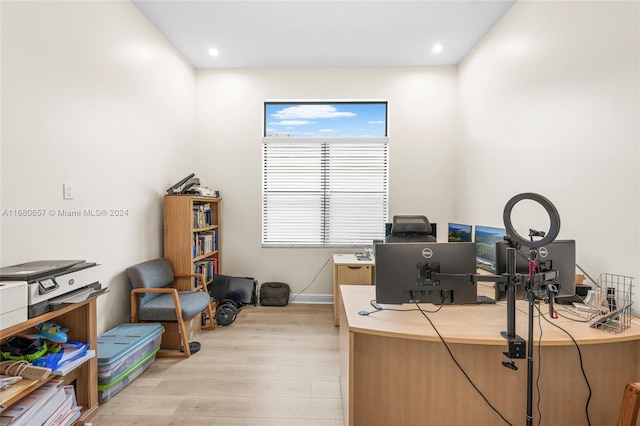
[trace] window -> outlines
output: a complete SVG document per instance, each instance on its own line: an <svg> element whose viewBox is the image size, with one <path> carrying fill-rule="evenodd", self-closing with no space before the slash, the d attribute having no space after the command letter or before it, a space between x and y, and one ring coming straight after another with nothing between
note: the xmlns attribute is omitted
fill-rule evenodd
<svg viewBox="0 0 640 426"><path fill-rule="evenodd" d="M370 245L373 239L384 239L388 210L388 163L387 102L288 103L265 102L263 150L263 182L262 245L267 246L353 246Z"/></svg>

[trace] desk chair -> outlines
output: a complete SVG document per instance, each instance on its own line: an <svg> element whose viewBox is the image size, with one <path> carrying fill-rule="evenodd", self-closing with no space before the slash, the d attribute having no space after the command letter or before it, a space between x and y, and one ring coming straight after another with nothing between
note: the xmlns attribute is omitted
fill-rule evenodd
<svg viewBox="0 0 640 426"><path fill-rule="evenodd" d="M623 397L617 422L617 426L636 426L638 415L640 408L640 383L627 383Z"/></svg>
<svg viewBox="0 0 640 426"><path fill-rule="evenodd" d="M411 215L396 215L393 218L390 234L386 237L386 242L436 242L437 238L433 235L431 224L425 216Z"/></svg>
<svg viewBox="0 0 640 426"><path fill-rule="evenodd" d="M131 292L131 322L150 322L177 323L177 328L171 327L165 327L165 335L163 341L171 339L180 342L180 349L171 351L163 350L158 351L157 357L169 357L188 358L191 354L190 346L185 324L191 321L201 321L200 314L205 311L210 324L201 328L206 329L215 329L215 323L211 299L204 276L200 274L175 274L167 258L159 258L128 267L126 271L133 288ZM192 285L192 277L199 277L202 284L194 289ZM179 284L177 278L186 278ZM167 336L167 333L176 334L180 336ZM165 347L161 343L161 349L170 349Z"/></svg>

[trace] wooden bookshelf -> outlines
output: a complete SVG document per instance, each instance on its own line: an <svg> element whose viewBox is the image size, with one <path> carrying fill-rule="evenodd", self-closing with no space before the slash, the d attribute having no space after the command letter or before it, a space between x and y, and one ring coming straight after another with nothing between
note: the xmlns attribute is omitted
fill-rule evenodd
<svg viewBox="0 0 640 426"><path fill-rule="evenodd" d="M212 282L213 273L219 273L221 252L220 239L220 198L179 195L164 196L164 256L170 261L175 274L185 274L204 273L197 268L210 268L210 273L206 273L208 283ZM194 277L192 281L192 288L197 288L199 284Z"/></svg>

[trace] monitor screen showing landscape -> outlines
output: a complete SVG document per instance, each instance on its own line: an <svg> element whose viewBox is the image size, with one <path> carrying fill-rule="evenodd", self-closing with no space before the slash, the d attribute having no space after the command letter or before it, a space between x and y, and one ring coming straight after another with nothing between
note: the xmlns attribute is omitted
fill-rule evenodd
<svg viewBox="0 0 640 426"><path fill-rule="evenodd" d="M504 228L499 228L475 225L475 229L474 240L476 244L476 259L478 267L494 272L495 271L496 255L496 242L503 241L506 231Z"/></svg>
<svg viewBox="0 0 640 426"><path fill-rule="evenodd" d="M472 225L461 224L457 223L449 223L448 228L448 242L472 242Z"/></svg>

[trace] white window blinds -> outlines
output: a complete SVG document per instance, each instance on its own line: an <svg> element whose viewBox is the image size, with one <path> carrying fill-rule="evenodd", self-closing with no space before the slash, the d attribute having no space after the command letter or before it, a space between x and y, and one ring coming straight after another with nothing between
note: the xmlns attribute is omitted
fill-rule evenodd
<svg viewBox="0 0 640 426"><path fill-rule="evenodd" d="M374 239L383 239L388 210L388 137L363 138L290 138L264 137L263 142L263 222L262 245L267 246L353 246L370 245Z"/></svg>

